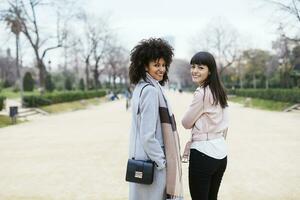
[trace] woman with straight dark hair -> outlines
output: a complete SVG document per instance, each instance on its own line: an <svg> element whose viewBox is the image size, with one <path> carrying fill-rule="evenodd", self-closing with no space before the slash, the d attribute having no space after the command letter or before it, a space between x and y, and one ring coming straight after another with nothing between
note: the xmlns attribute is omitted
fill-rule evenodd
<svg viewBox="0 0 300 200"><path fill-rule="evenodd" d="M130 59L129 75L131 83L135 85L132 97L132 119L130 139L130 146L129 157L138 160L152 160L155 164L153 183L149 185L134 183L130 183L129 188L129 200L183 200L182 183L181 160L180 153L179 140L174 117L169 103L162 87L168 79L168 71L173 55L173 49L165 40L158 38L151 38L142 41L133 48Z"/></svg>
<svg viewBox="0 0 300 200"><path fill-rule="evenodd" d="M199 86L194 93L193 101L182 119L182 125L187 129L191 129L191 139L186 146L183 157L183 161L189 161L189 183L190 193L193 200L217 200L218 193L221 181L227 165L227 150L225 140L228 127L227 100L227 96L223 87L220 81L214 57L209 52L197 52L192 58L190 62L191 66L191 74L193 82Z"/></svg>

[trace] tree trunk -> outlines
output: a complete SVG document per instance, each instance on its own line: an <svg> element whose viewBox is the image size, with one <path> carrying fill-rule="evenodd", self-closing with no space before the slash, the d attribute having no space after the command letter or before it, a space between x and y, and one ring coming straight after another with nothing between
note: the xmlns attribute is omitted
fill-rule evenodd
<svg viewBox="0 0 300 200"><path fill-rule="evenodd" d="M111 87L112 79L112 75L110 73L109 75L109 87Z"/></svg>
<svg viewBox="0 0 300 200"><path fill-rule="evenodd" d="M266 89L269 89L269 82L268 77L266 77L265 86Z"/></svg>
<svg viewBox="0 0 300 200"><path fill-rule="evenodd" d="M285 71L284 74L284 87L286 88L290 88L290 76L288 71Z"/></svg>
<svg viewBox="0 0 300 200"><path fill-rule="evenodd" d="M253 88L256 89L256 76L254 72L253 77Z"/></svg>
<svg viewBox="0 0 300 200"><path fill-rule="evenodd" d="M85 64L86 64L85 68L86 82L85 86L87 91L90 89L89 73L89 63L88 59L86 59Z"/></svg>
<svg viewBox="0 0 300 200"><path fill-rule="evenodd" d="M46 71L47 73L45 65L43 61L44 60L38 59L38 63L39 75L39 84L41 91L40 90L41 94L43 94L45 89L45 85Z"/></svg>
<svg viewBox="0 0 300 200"><path fill-rule="evenodd" d="M241 90L243 87L243 80L240 76L239 83Z"/></svg>
<svg viewBox="0 0 300 200"><path fill-rule="evenodd" d="M113 78L113 88L116 89L116 75L114 73Z"/></svg>
<svg viewBox="0 0 300 200"><path fill-rule="evenodd" d="M98 81L99 77L99 73L97 69L97 66L94 71L94 81L96 90L98 90L99 86L99 79Z"/></svg>
<svg viewBox="0 0 300 200"><path fill-rule="evenodd" d="M19 57L19 34L16 34L16 63L17 77L19 82L19 86L21 99L21 106L23 106L23 82L22 73L20 72Z"/></svg>

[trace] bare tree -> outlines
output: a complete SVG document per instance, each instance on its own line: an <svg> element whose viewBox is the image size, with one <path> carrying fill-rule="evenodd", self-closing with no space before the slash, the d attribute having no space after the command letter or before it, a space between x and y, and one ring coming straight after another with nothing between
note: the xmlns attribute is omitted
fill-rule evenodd
<svg viewBox="0 0 300 200"><path fill-rule="evenodd" d="M283 12L287 13L300 23L300 0L287 0L289 1L283 0L264 0L267 2L274 5L280 9Z"/></svg>
<svg viewBox="0 0 300 200"><path fill-rule="evenodd" d="M127 74L128 70L128 62L129 64L128 55L129 54L122 46L118 45L115 45L116 41L115 40L109 44L108 51L106 55L105 61L105 65L109 76L112 80L113 86L113 88L116 88L116 80L119 76L120 80L122 76L123 77L128 78ZM126 75L123 74L126 73Z"/></svg>
<svg viewBox="0 0 300 200"><path fill-rule="evenodd" d="M192 39L192 42L194 47L193 52L200 51L198 50L203 50L211 52L215 56L216 60L219 70L220 75L222 75L223 71L228 67L232 65L238 58L238 33L230 24L223 20L218 19L211 22L199 33Z"/></svg>
<svg viewBox="0 0 300 200"><path fill-rule="evenodd" d="M100 75L104 70L103 68L100 68L101 61L104 62L103 60L106 52L107 51L108 35L98 35L95 33L91 39L92 39L93 47L94 47L93 49L94 67L92 71L93 71L94 83L96 89L98 89L100 85L99 77Z"/></svg>
<svg viewBox="0 0 300 200"><path fill-rule="evenodd" d="M290 56L291 56L291 47L294 46L294 42L288 39L284 33L282 28L279 28L280 35L278 39L277 40L273 42L272 47L275 51L279 59L278 60L279 64L280 82L281 86L286 88L290 87L291 81L290 73L291 73L292 68Z"/></svg>
<svg viewBox="0 0 300 200"><path fill-rule="evenodd" d="M10 49L7 49L6 55L0 55L0 80L7 84L6 85L12 85L18 79L16 73L16 68L15 70L16 65L15 64L16 62L14 58L12 58Z"/></svg>
<svg viewBox="0 0 300 200"><path fill-rule="evenodd" d="M84 26L85 34L81 37L80 42L82 50L82 53L81 53L85 63L86 85L87 89L91 87L90 78L90 70L93 74L93 78L95 87L98 88L100 83L99 78L100 74L105 70L102 68L100 69L101 64L103 61L107 49L108 41L109 43L111 33L107 22L102 18L98 18L96 19L92 16L88 16L85 12L81 12L78 16L78 19L82 22Z"/></svg>
<svg viewBox="0 0 300 200"><path fill-rule="evenodd" d="M88 39L85 43L82 39L78 39L79 45L80 43L80 48L81 56L84 61L85 65L85 70L84 68L85 74L85 80L86 84L85 85L86 89L89 89L91 84L90 83L90 61L92 53L92 49L93 50L89 44L90 42Z"/></svg>
<svg viewBox="0 0 300 200"><path fill-rule="evenodd" d="M179 59L174 59L171 64L168 75L169 77L169 81L171 85L176 85L177 88L180 89L184 87L188 87L192 85L193 85L193 83L191 78L190 67L191 69L189 62L185 60Z"/></svg>
<svg viewBox="0 0 300 200"><path fill-rule="evenodd" d="M300 24L300 0L263 0L269 4L273 5L279 10L281 14L285 14L283 18L284 21L283 22L281 17L280 21L281 19L280 23L288 23L291 24L292 28L298 27L297 28L299 32ZM290 36L285 36L288 40L296 42L300 42L300 38L299 35L297 35L292 37ZM282 28L282 24L281 25L281 29Z"/></svg>
<svg viewBox="0 0 300 200"><path fill-rule="evenodd" d="M265 88L268 89L270 84L269 81L269 80L276 71L278 69L279 65L279 61L278 56L274 55L271 55L270 59L267 61L265 71L264 71L266 79L265 84Z"/></svg>
<svg viewBox="0 0 300 200"><path fill-rule="evenodd" d="M236 72L238 79L239 83L239 87L241 88L244 88L244 80L245 72L246 60L244 60L242 55L238 56L236 63Z"/></svg>
<svg viewBox="0 0 300 200"><path fill-rule="evenodd" d="M69 47L70 61L69 60L70 65L74 67L74 70L77 75L81 74L79 69L81 64L80 52L81 50L80 48L80 44L78 42L78 38L76 37L72 37L72 39L70 39L70 43L67 46Z"/></svg>
<svg viewBox="0 0 300 200"><path fill-rule="evenodd" d="M22 32L32 48L33 49L38 69L39 69L39 84L43 92L45 85L46 67L44 61L47 53L51 50L58 48L62 46L63 37L64 36L60 35L61 31L61 25L57 24L57 29L55 38L56 42L53 46L53 41L51 42L48 40L53 37L42 34L43 31L40 25L39 19L40 19L37 13L38 8L42 6L48 6L53 8L53 4L51 4L45 0L8 0L9 9L2 12L2 16L9 17L14 19L18 19L22 27L21 32ZM61 19L57 15L57 23L60 23ZM46 42L48 44L46 47Z"/></svg>
<svg viewBox="0 0 300 200"><path fill-rule="evenodd" d="M126 60L125 58L123 61L123 64L120 66L119 73L120 82L126 84L124 85L128 86L130 85L129 80L129 54Z"/></svg>

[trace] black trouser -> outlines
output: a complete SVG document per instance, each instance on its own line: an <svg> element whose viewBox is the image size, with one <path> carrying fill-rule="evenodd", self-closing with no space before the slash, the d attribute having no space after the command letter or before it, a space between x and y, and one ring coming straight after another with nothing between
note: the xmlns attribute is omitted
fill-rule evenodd
<svg viewBox="0 0 300 200"><path fill-rule="evenodd" d="M218 191L220 186L221 181L226 168L227 162L227 157L220 159L216 159L208 156L192 148L190 153L189 170L189 183L190 193L193 200L217 200Z"/></svg>

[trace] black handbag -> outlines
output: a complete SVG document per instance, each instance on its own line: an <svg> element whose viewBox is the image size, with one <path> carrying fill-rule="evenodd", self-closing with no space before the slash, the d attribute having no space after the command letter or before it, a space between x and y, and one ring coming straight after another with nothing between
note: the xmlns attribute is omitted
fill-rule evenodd
<svg viewBox="0 0 300 200"><path fill-rule="evenodd" d="M154 162L150 160L142 160L128 159L127 165L126 180L126 181L131 182L143 184L152 184L153 180L154 170Z"/></svg>
<svg viewBox="0 0 300 200"><path fill-rule="evenodd" d="M137 160L133 157L132 159L128 159L127 165L126 176L125 180L129 182L131 182L143 184L152 184L153 180L154 170L154 162L150 160ZM139 97L140 97L144 88L148 85L150 85L151 84L146 84L141 90ZM135 146L134 155L136 151L136 140L137 135L136 133L135 142ZM137 114L139 114L139 107L138 110Z"/></svg>

